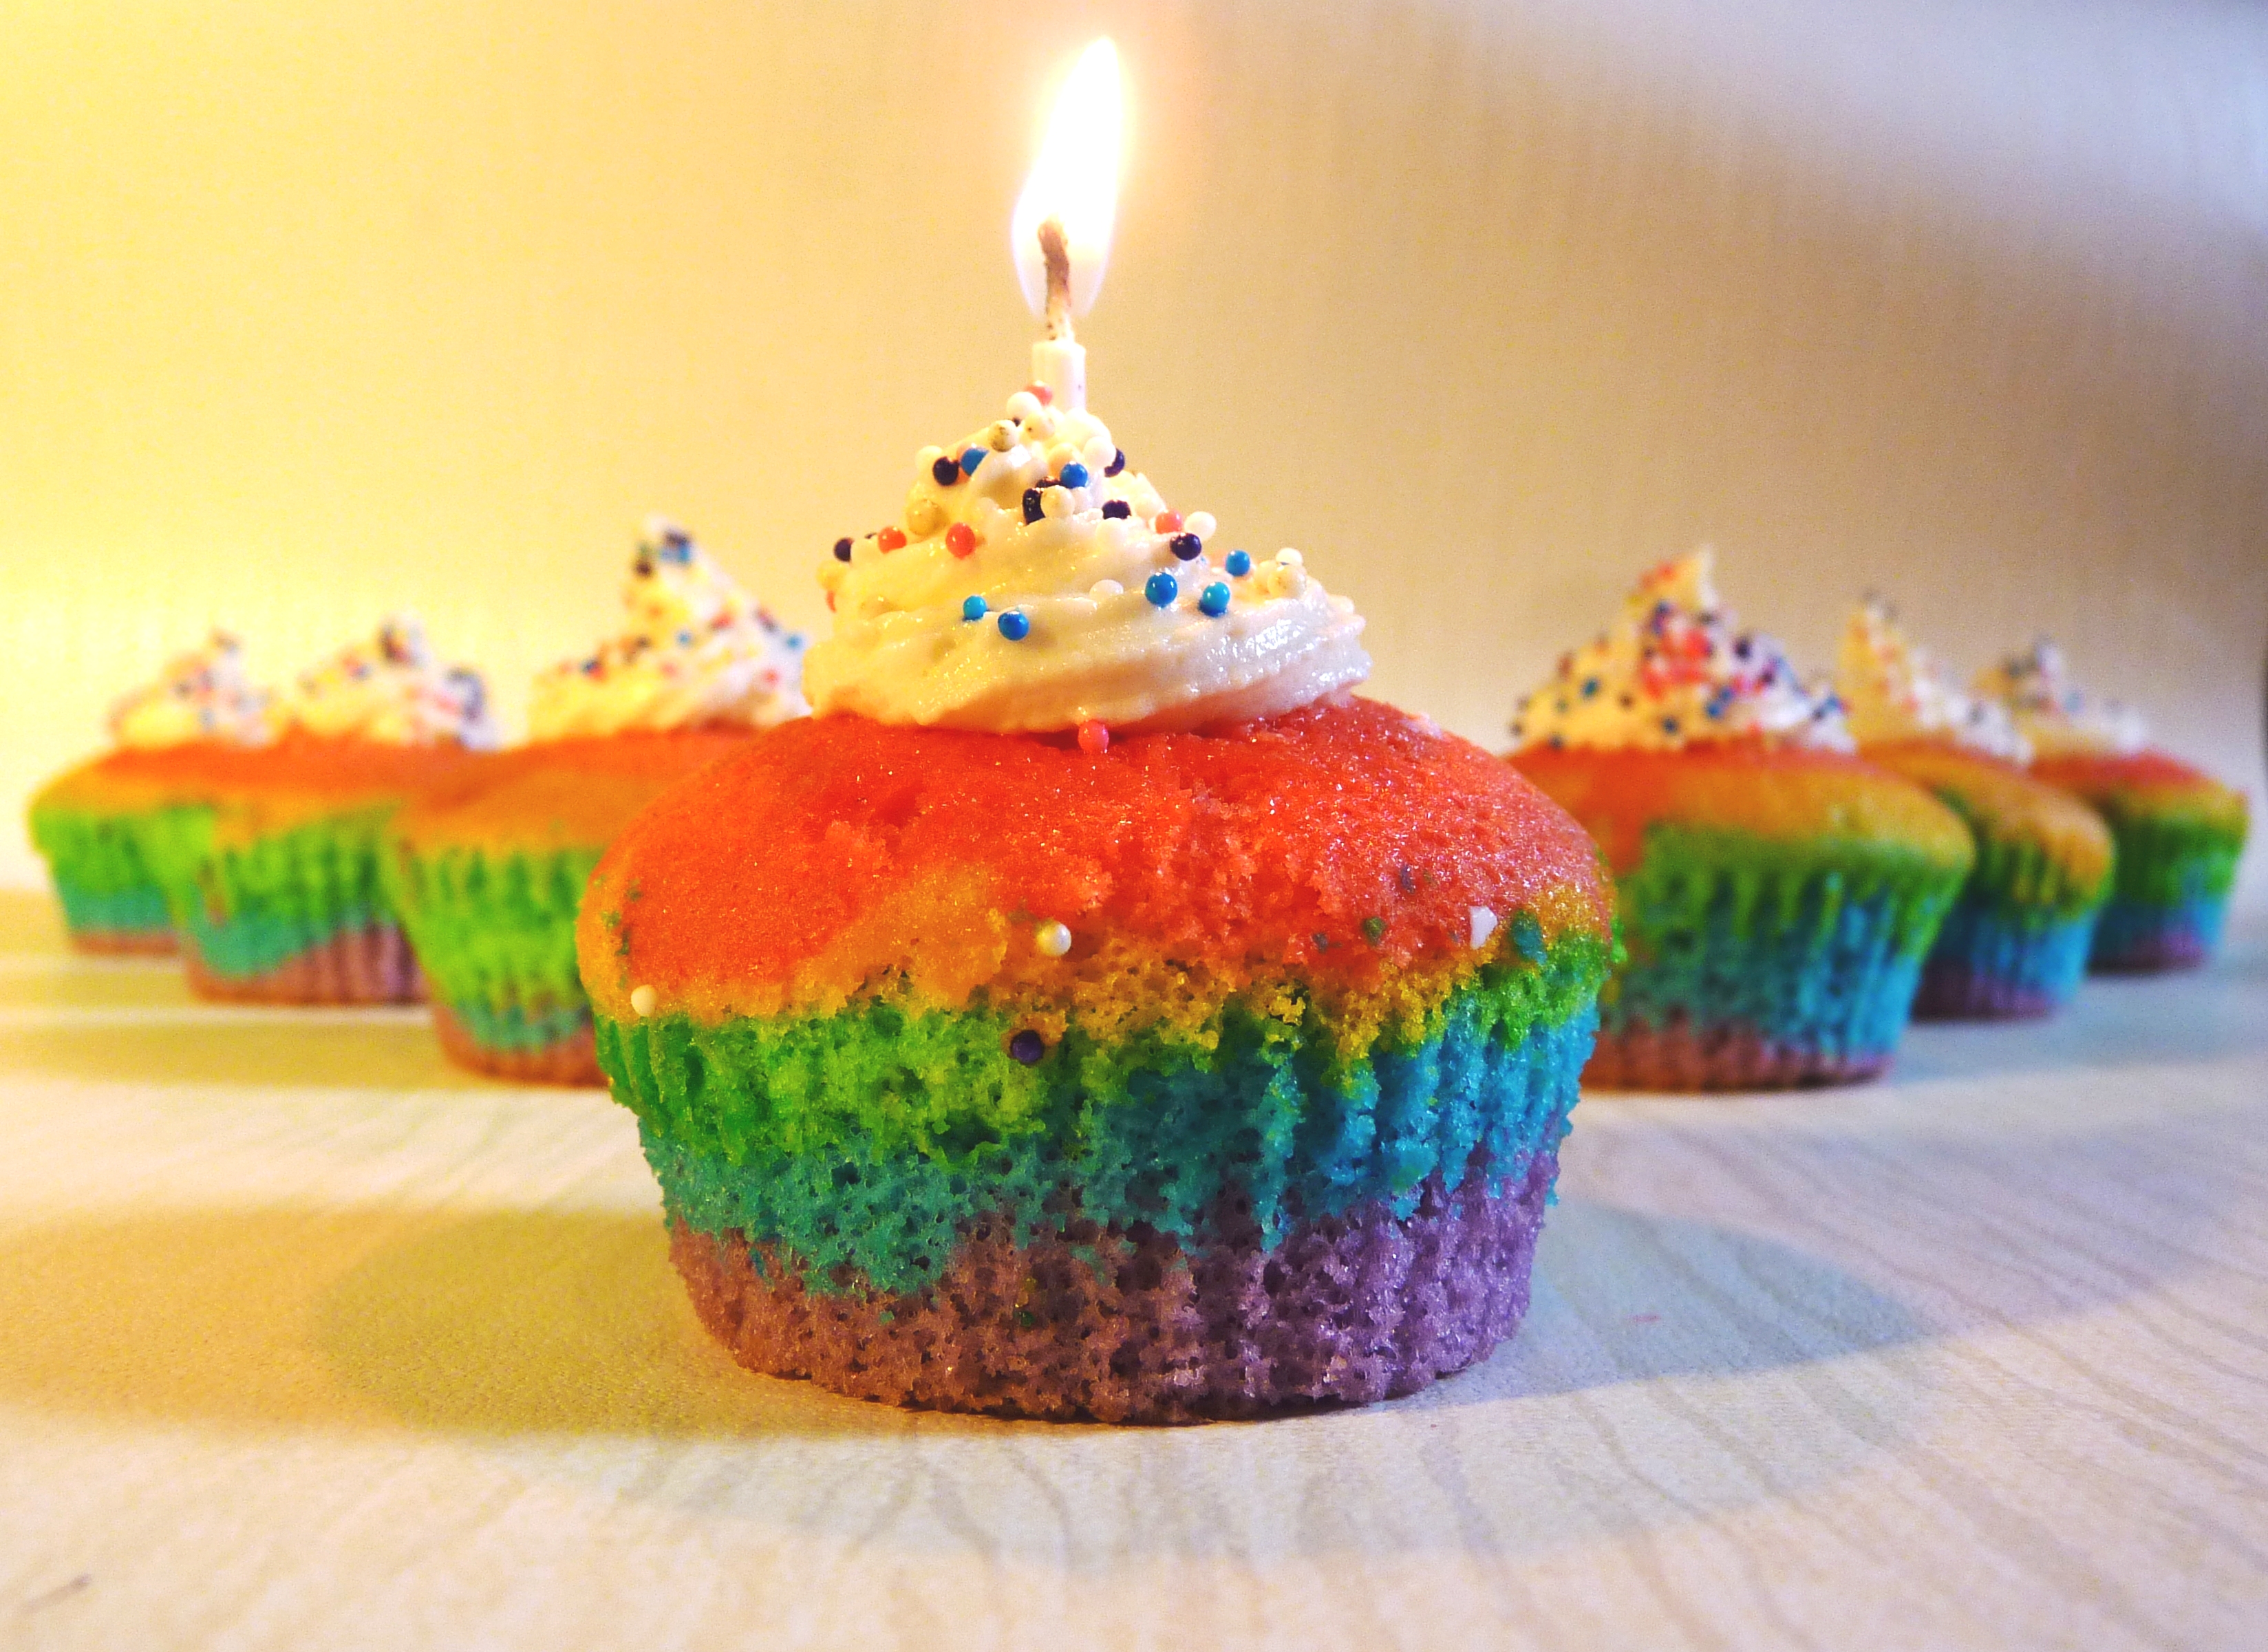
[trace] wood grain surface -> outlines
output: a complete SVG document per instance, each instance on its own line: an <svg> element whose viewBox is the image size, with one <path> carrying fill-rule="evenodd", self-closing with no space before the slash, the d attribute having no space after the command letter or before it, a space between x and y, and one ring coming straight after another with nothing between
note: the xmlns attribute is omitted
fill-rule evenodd
<svg viewBox="0 0 2268 1652"><path fill-rule="evenodd" d="M656 1199L629 1116L598 1094L515 1090L454 1073L416 1012L278 1013L194 1006L166 966L70 958L42 907L0 902L0 1647L2259 1647L2268 1635L2268 956L2257 936L2203 978L2092 984L2066 1020L2017 1029L1922 1028L1885 1084L1774 1098L1585 1100L1524 1331L1486 1364L1408 1402L1257 1425L1120 1431L907 1414L740 1374L700 1335L666 1267Z"/></svg>

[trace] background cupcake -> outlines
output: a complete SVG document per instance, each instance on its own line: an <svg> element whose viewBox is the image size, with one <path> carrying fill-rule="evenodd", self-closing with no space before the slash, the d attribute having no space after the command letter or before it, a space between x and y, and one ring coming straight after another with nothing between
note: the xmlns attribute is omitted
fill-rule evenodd
<svg viewBox="0 0 2268 1652"><path fill-rule="evenodd" d="M268 738L267 694L247 679L237 639L216 630L202 649L174 657L158 681L122 697L109 715L114 750L56 777L34 796L28 815L33 842L46 860L71 940L81 950L98 952L172 952L176 943L163 887L150 865L142 834L150 814L165 804L195 797L210 775L214 753L262 743Z"/></svg>
<svg viewBox="0 0 2268 1652"><path fill-rule="evenodd" d="M602 849L644 805L671 785L740 745L753 732L806 711L799 689L802 640L752 601L681 529L657 520L637 552L623 591L628 628L587 657L563 662L537 678L530 709L530 745L485 758L460 780L407 806L393 823L387 890L429 985L438 1036L453 1058L477 1070L527 1080L597 1084L589 1005L577 974L574 921L584 888Z"/></svg>
<svg viewBox="0 0 2268 1652"><path fill-rule="evenodd" d="M2116 856L2110 896L2095 928L2088 962L2097 971L2147 971L2195 966L2217 946L2249 826L2244 795L2147 744L2146 725L2138 710L2114 702L2092 701L2072 679L2060 650L2043 639L1979 676L1977 692L2007 707L2016 726L2034 747L2033 775L2083 799L2105 819L2116 841Z"/></svg>
<svg viewBox="0 0 2268 1652"><path fill-rule="evenodd" d="M1837 689L1862 755L1926 787L1962 818L1976 841L1977 862L1924 966L1914 1011L1922 1016L1990 1017L2046 1014L2071 999L2083 976L2093 932L2111 885L2112 844L2109 828L2087 804L2023 771L2030 749L2000 703L1966 694L1944 679L1931 656L1904 635L1884 605L1871 599L1853 610L1838 656Z"/></svg>
<svg viewBox="0 0 2268 1652"><path fill-rule="evenodd" d="M381 884L380 851L385 821L403 801L461 772L472 750L494 743L478 674L437 661L414 618L387 620L372 644L354 644L301 677L272 713L277 738L215 760L203 799L166 806L151 819L146 841L181 939L192 988L209 997L282 1002L406 1002L421 995L416 972Z"/></svg>
<svg viewBox="0 0 2268 1652"><path fill-rule="evenodd" d="M1642 579L1616 627L1562 661L1553 679L1528 698L1512 728L1518 745L1510 760L1572 811L1597 841L1615 874L1626 958L1602 996L1602 1033L1587 1077L1603 1085L1668 1089L1761 1087L1866 1078L1887 1066L1907 1019L1921 965L1973 859L1968 834L1957 818L1917 785L1857 759L1837 700L1806 688L1776 642L1736 630L1710 583L1710 554L1704 550L1658 567Z"/></svg>
<svg viewBox="0 0 2268 1652"><path fill-rule="evenodd" d="M749 1366L880 1399L1033 1415L1167 1420L1406 1392L1480 1357L1515 1325L1609 946L1607 901L1588 842L1560 810L1475 747L1393 709L1343 696L1367 671L1358 617L1286 552L1263 561L1211 547L1212 519L1171 511L1094 419L1027 393L968 441L926 451L902 521L838 547L823 576L837 620L806 673L820 717L785 725L660 799L606 854L579 925L600 1059L661 1182L677 1263L708 1325Z"/></svg>

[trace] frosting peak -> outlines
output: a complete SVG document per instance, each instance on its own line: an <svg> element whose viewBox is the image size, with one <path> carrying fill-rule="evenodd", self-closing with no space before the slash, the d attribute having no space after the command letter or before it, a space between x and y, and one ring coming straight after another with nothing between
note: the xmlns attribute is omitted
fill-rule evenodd
<svg viewBox="0 0 2268 1652"><path fill-rule="evenodd" d="M1862 745L1917 739L1946 740L2017 763L2029 760L2029 745L2000 703L1965 693L1948 679L1929 651L1905 635L1887 603L1871 596L1854 609L1838 650L1836 690L1846 707L1850 732Z"/></svg>
<svg viewBox="0 0 2268 1652"><path fill-rule="evenodd" d="M1616 625L1585 647L1562 657L1554 678L1528 696L1511 728L1520 745L1665 750L1745 737L1838 750L1852 748L1840 703L1832 693L1808 689L1778 643L1761 634L1735 632L1734 617L1719 602L1712 580L1712 553L1705 548L1656 567L1643 576Z"/></svg>
<svg viewBox="0 0 2268 1652"><path fill-rule="evenodd" d="M476 749L497 744L482 676L471 668L446 666L436 657L416 617L398 614L383 621L373 642L352 643L303 674L274 716L278 730L328 738L350 738L396 745L428 745L451 741Z"/></svg>
<svg viewBox="0 0 2268 1652"><path fill-rule="evenodd" d="M925 448L901 521L859 539L842 539L819 574L836 616L832 636L812 649L805 678L814 708L889 723L1014 733L1064 731L1094 721L1120 731L1182 730L1281 714L1362 681L1370 672L1352 603L1328 593L1292 549L1260 561L1240 550L1215 553L1213 518L1170 510L1146 477L1130 470L1108 427L1088 412L1057 410L1036 386L1010 398L1005 416L949 448Z"/></svg>
<svg viewBox="0 0 2268 1652"><path fill-rule="evenodd" d="M2064 654L2055 643L2043 636L2028 651L2012 656L1979 673L1975 685L1978 694L2006 707L2016 728L2041 757L2078 753L2128 755L2142 750L2147 740L2146 723L2139 711L2118 701L2089 698L2072 678Z"/></svg>
<svg viewBox="0 0 2268 1652"><path fill-rule="evenodd" d="M184 652L169 660L157 682L135 689L115 702L108 717L114 739L122 746L140 748L165 747L198 740L215 740L240 745L258 745L268 739L268 691L251 683L244 669L241 644L232 636L216 628L202 649Z"/></svg>
<svg viewBox="0 0 2268 1652"><path fill-rule="evenodd" d="M800 687L804 637L785 628L742 590L684 531L665 518L653 519L622 589L626 628L587 657L560 662L538 675L534 685L529 719L531 739L721 726L766 727L807 712Z"/></svg>

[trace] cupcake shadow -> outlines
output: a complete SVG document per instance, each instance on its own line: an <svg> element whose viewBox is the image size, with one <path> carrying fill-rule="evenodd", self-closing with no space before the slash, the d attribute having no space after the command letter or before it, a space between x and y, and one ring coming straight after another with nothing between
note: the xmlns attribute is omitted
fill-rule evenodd
<svg viewBox="0 0 2268 1652"><path fill-rule="evenodd" d="M494 1083L448 1063L423 1010L104 1007L41 1012L36 1021L0 1022L0 1064L18 1078L143 1085L318 1086L394 1090L466 1089Z"/></svg>
<svg viewBox="0 0 2268 1652"><path fill-rule="evenodd" d="M1118 1431L951 1417L838 1399L806 1384L746 1374L698 1327L668 1260L662 1224L649 1214L517 1211L460 1215L388 1207L328 1210L277 1208L74 1218L42 1225L0 1245L0 1397L63 1411L217 1422L392 1427L454 1435L617 1435L727 1439L776 1433L893 1434L915 1427L1056 1436ZM1926 1329L1887 1296L1788 1246L1721 1229L1571 1200L1546 1227L1531 1318L1511 1345L1402 1406L1455 1404L1571 1392L1672 1376L1725 1376L1837 1357L1921 1338Z"/></svg>

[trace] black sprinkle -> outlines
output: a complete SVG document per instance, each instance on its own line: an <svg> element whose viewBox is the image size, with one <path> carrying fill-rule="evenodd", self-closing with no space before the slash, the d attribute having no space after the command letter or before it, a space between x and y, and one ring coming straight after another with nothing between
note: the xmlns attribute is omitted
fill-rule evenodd
<svg viewBox="0 0 2268 1652"><path fill-rule="evenodd" d="M1129 519L1131 515L1130 503L1123 500L1109 500L1101 506L1101 515L1108 519Z"/></svg>
<svg viewBox="0 0 2268 1652"><path fill-rule="evenodd" d="M957 458L940 456L932 464L932 474L937 484L942 487L954 485L961 479L961 472Z"/></svg>
<svg viewBox="0 0 2268 1652"><path fill-rule="evenodd" d="M1039 522L1044 515L1041 501L1041 491L1037 487L1025 490L1022 498L1022 511L1024 519L1027 524Z"/></svg>
<svg viewBox="0 0 2268 1652"><path fill-rule="evenodd" d="M833 548L835 557L838 562L848 562L852 559L853 540L846 536L836 540Z"/></svg>
<svg viewBox="0 0 2268 1652"><path fill-rule="evenodd" d="M1112 461L1105 468L1105 476L1114 476L1119 474L1124 469L1127 463L1127 457L1122 449L1115 451Z"/></svg>

